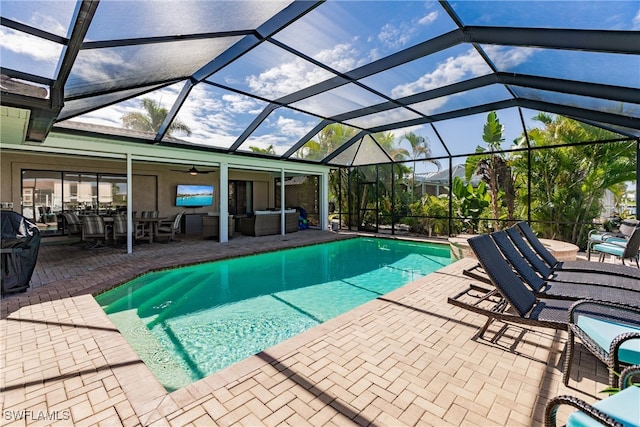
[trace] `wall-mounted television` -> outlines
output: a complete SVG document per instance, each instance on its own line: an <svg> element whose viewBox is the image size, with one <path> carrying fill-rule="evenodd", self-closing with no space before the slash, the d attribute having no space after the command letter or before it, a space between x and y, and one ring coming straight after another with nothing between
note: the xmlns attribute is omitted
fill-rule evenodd
<svg viewBox="0 0 640 427"><path fill-rule="evenodd" d="M183 207L194 207L211 206L213 203L214 187L210 185L196 185L181 184L177 185L176 198L176 206Z"/></svg>

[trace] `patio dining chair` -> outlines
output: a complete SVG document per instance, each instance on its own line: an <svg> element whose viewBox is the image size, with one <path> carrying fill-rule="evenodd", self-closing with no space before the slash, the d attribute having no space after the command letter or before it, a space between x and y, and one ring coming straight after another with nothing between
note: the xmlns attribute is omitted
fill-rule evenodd
<svg viewBox="0 0 640 427"><path fill-rule="evenodd" d="M166 237L168 242L175 241L175 234L180 232L181 226L181 222L184 212L179 212L176 216L172 222L169 225L161 223L159 225L156 232L156 236L159 238Z"/></svg>
<svg viewBox="0 0 640 427"><path fill-rule="evenodd" d="M120 238L125 238L128 236L127 223L127 219L126 215L119 214L113 216L113 220L112 237L114 244L118 244Z"/></svg>
<svg viewBox="0 0 640 427"><path fill-rule="evenodd" d="M614 394L592 405L576 397L564 395L553 398L547 404L545 410L545 427L555 427L557 423L557 412L564 404L579 410L572 413L567 418L566 427L572 427L593 425L602 426L600 425L615 427L633 426L640 427L640 410L638 406L640 399L640 388L632 383L634 376L640 376L640 366L630 366L621 373L621 390Z"/></svg>
<svg viewBox="0 0 640 427"><path fill-rule="evenodd" d="M61 214L63 218L64 224L64 228L69 238L73 236L82 236L82 223L78 215L73 212L62 212Z"/></svg>
<svg viewBox="0 0 640 427"><path fill-rule="evenodd" d="M98 215L87 215L82 217L82 241L88 242L93 238L93 244L89 244L88 248L95 248L102 247L104 242L107 240L107 235L103 219Z"/></svg>

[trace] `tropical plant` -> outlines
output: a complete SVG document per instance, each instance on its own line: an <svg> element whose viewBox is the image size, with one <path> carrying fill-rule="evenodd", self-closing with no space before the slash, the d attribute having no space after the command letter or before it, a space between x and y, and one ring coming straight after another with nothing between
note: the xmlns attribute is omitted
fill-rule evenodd
<svg viewBox="0 0 640 427"><path fill-rule="evenodd" d="M523 190L518 193L519 200L524 206L531 199L531 218L536 222L535 227L543 236L573 242L584 248L586 236L594 219L599 217L602 207L602 200L606 190L619 191L623 183L635 180L636 162L636 143L632 141L597 143L599 141L619 138L619 135L561 116L553 117L547 114L542 113L533 118L542 123L545 127L532 129L527 134L532 147L545 149L532 150L529 157L518 155L513 156L511 163L514 169L521 171L517 174L524 178L530 162L530 195ZM527 188L526 183L523 179L518 187ZM590 145L584 142L595 142Z"/></svg>
<svg viewBox="0 0 640 427"><path fill-rule="evenodd" d="M481 181L477 187L473 187L471 183L465 184L462 179L458 177L454 177L452 188L452 194L459 204L458 216L462 218L467 227L467 232L474 233L478 232L480 218L484 210L490 205L491 197L487 190L485 182Z"/></svg>
<svg viewBox="0 0 640 427"><path fill-rule="evenodd" d="M408 219L409 224L412 226L413 230L419 233L426 233L430 238L434 235L447 235L449 223L448 219L449 211L449 198L445 195L441 196L425 195L418 201L410 205L410 209L412 217Z"/></svg>
<svg viewBox="0 0 640 427"><path fill-rule="evenodd" d="M125 128L132 129L144 132L156 133L168 115L168 110L160 105L155 101L149 98L143 98L141 101L141 106L144 112L131 112L123 115L121 119ZM175 118L168 127L166 134L169 135L175 131L184 133L188 136L191 135L191 129L185 123Z"/></svg>
<svg viewBox="0 0 640 427"><path fill-rule="evenodd" d="M490 112L487 117L487 121L484 126L482 138L487 144L487 148L479 146L476 149L477 156L470 156L465 165L465 175L468 182L473 174L477 173L489 186L489 192L491 199L491 205L494 221L494 230L499 230L500 208L500 198L504 198L507 211L507 220L513 221L515 208L515 188L511 168L507 159L504 154L500 153L503 137L504 127L500 122L495 112Z"/></svg>

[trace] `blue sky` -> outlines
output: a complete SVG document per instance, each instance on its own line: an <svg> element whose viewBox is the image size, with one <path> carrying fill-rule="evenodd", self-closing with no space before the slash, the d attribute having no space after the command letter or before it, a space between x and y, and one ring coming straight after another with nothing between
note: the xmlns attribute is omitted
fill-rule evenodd
<svg viewBox="0 0 640 427"><path fill-rule="evenodd" d="M432 1L335 1L329 0L274 37L277 42L286 44L339 73L347 73L369 63L455 29L455 24L439 3ZM257 95L260 99L204 84L196 85L177 117L192 129L192 136L174 135L190 142L228 148L259 113L272 101L333 77L333 73L270 43L263 43L244 58L212 75L207 81ZM191 1L169 2L102 0L88 32L87 41L257 28L266 19L287 5L289 1ZM117 89L133 83L143 86L153 73L166 77L190 75L208 62L211 52L221 52L241 38L233 38L87 50L81 52L69 80L67 93L81 93L96 82L109 88ZM636 1L511 1L452 1L451 6L465 24L625 30L640 30L640 3ZM636 56L488 45L481 47L498 70L591 82L637 87L640 79L640 65ZM491 68L471 45L461 44L363 79L361 83L388 97L402 97L488 74ZM384 98L350 83L324 94L302 100L294 105L299 111L283 107L276 109L241 148L273 146L278 154L282 154L317 124L320 116L339 114L384 102ZM56 76L63 52L62 46L0 26L0 53L4 67L48 77ZM62 36L69 36L69 25L77 3L72 1L2 1L1 16ZM73 120L122 127L122 115L139 110L140 98L151 98L169 109L184 86L184 81L86 114ZM486 102L499 101L510 96L502 86L490 86L463 94L434 99L412 106L423 114L437 114L473 105L479 98ZM442 134L457 150L473 149L486 114L442 124ZM392 110L350 121L354 126L378 125L391 117L398 121L417 117L409 110ZM409 130L433 139L429 125L394 130L398 139ZM506 129L521 132L519 117L511 124L513 112L504 112ZM433 149L435 155L446 155L439 145ZM566 99L567 103L582 103L586 100ZM169 58L158 55L170 51Z"/></svg>

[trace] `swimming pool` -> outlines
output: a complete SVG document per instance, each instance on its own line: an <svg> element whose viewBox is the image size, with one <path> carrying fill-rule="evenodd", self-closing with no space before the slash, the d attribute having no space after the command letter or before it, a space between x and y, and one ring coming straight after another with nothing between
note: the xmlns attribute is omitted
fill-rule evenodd
<svg viewBox="0 0 640 427"><path fill-rule="evenodd" d="M360 237L346 240L273 252L148 273L95 298L141 358L168 391L180 388L294 336L310 328L451 263L448 245L397 240Z"/></svg>

